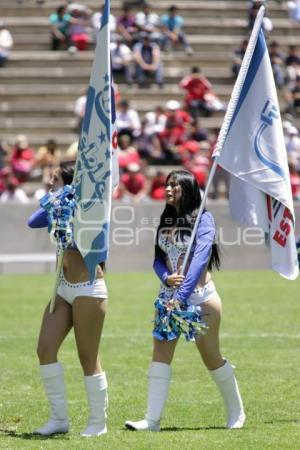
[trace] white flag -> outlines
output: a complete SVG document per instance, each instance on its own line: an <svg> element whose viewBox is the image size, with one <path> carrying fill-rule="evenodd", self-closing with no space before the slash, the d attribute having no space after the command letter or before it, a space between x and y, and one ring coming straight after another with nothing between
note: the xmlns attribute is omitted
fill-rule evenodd
<svg viewBox="0 0 300 450"><path fill-rule="evenodd" d="M269 56L263 32L260 30L249 66L235 109L233 113L218 161L222 167L233 175L230 190L230 206L233 217L239 222L252 226L259 226L268 234L271 252L271 263L272 269L289 279L295 279L299 273L294 231L295 221L287 157L277 95ZM218 152L213 156L218 156Z"/></svg>
<svg viewBox="0 0 300 450"><path fill-rule="evenodd" d="M110 32L109 28L110 2L106 0L102 17L101 27L97 35L97 43L87 96L86 108L79 143L74 179L73 183L76 191L77 208L74 219L74 235L76 244L83 257L89 273L90 280L94 279L97 264L106 260L108 255L112 190L118 181L117 146L117 134L115 124L115 118L114 97L112 83L110 57Z"/></svg>

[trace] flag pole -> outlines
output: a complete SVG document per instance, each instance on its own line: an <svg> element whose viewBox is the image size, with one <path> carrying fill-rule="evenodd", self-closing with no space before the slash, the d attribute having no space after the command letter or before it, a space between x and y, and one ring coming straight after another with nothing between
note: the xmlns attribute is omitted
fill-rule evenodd
<svg viewBox="0 0 300 450"><path fill-rule="evenodd" d="M201 202L199 210L193 229L190 240L183 262L180 272L180 274L184 274L198 227L205 205L211 183L217 167L219 157L229 130L230 124L234 113L236 109L239 97L246 78L249 67L255 48L259 33L261 29L262 22L264 17L265 7L261 6L258 12L251 34L238 76L234 86L221 129L219 133L215 149L212 155L214 159L209 175L208 179Z"/></svg>

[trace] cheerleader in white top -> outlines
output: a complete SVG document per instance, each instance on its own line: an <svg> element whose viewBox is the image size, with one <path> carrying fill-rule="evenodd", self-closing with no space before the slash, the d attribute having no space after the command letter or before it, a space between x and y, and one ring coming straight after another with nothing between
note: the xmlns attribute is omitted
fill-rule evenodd
<svg viewBox="0 0 300 450"><path fill-rule="evenodd" d="M187 248L192 230L201 202L201 196L197 181L191 173L184 170L175 170L170 173L166 182L166 206L161 216L156 239L154 269L161 282L158 298L155 303L156 311L155 324L153 332L154 340L152 362L149 369L148 378L148 399L147 412L144 419L136 422L128 420L125 425L128 429L140 431L160 431L160 420L167 397L171 378L171 364L178 339L183 331L187 340L195 340L196 346L211 376L217 385L223 399L227 415L227 428L242 428L245 421L245 415L242 401L231 364L220 354L219 337L219 331L221 316L221 301L216 291L210 272L213 267L219 269L220 263L218 248L215 242L215 226L212 214L204 210L200 220L185 276L179 273ZM166 324L166 316L160 311L176 309L179 304L189 317L199 310L208 328L205 334L195 333L195 326L192 331L190 325L186 328L178 326L171 321Z"/></svg>
<svg viewBox="0 0 300 450"><path fill-rule="evenodd" d="M36 434L47 436L59 433L67 433L69 429L66 392L64 378L63 366L58 360L58 353L62 344L73 327L79 358L84 374L84 380L88 401L90 413L87 426L81 434L82 437L99 436L107 432L106 422L107 398L107 380L98 355L102 331L106 312L108 295L104 279L104 264L100 260L96 270L94 282L90 283L88 273L83 259L72 238L72 233L70 229L70 218L65 218L73 213L71 187L74 170L72 165L62 164L59 168L55 169L50 183L52 192L41 199L41 208L34 213L28 220L28 225L32 228L40 228L47 227L62 239L67 240L72 240L65 248L55 302L55 310L51 314L49 310L49 305L45 308L38 343L37 352L40 364L40 374L48 399L50 407L50 416L46 424L36 430Z"/></svg>

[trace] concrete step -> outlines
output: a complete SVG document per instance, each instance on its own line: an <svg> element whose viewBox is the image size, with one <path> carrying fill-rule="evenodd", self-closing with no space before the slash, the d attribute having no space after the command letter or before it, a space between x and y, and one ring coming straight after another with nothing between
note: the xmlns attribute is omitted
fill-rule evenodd
<svg viewBox="0 0 300 450"><path fill-rule="evenodd" d="M242 17L247 15L247 4L246 0L229 1L209 0L211 1L196 0L192 1L184 0L179 0L175 3L180 9L184 11L187 16L200 17L215 17L219 18L226 17ZM5 0L1 0L0 11L0 16L4 17L15 16L39 16L42 14L47 17L60 3L60 1L46 1L44 5L38 6L31 0L24 0L22 5L18 6L15 1ZM285 4L281 5L274 1L268 0L268 9L269 13L272 18L279 17L286 17L287 13ZM164 13L169 6L173 5L172 1L165 1L161 0L155 3L154 10L160 15ZM111 0L112 13L119 16L123 0ZM99 0L86 0L84 3L90 7L94 11L99 10ZM135 7L134 10L141 9Z"/></svg>
<svg viewBox="0 0 300 450"><path fill-rule="evenodd" d="M76 54L71 55L66 51L60 51L56 52L50 51L13 51L7 64L6 68L23 67L51 67L49 68L57 67L64 68L78 66L91 68L92 63L94 56L94 51L77 52ZM232 51L218 51L203 51L195 52L192 57L187 55L182 51L176 50L175 52L171 53L162 52L162 59L165 66L180 67L185 67L193 62L193 64L197 61L202 67L207 66L217 66L224 67L232 58Z"/></svg>
<svg viewBox="0 0 300 450"><path fill-rule="evenodd" d="M64 121L64 117L70 118L74 118L74 109L75 101L43 101L39 102L21 101L15 100L17 101L5 102L1 102L0 107L0 116L9 119L21 118L28 117L32 118L32 123L35 123L35 117L52 118L60 118ZM146 102L141 99L133 99L130 100L130 104L132 108L137 109L141 117L147 112L155 109L157 106L162 104L159 99L148 99ZM215 113L218 115L223 115L223 113Z"/></svg>
<svg viewBox="0 0 300 450"><path fill-rule="evenodd" d="M247 34L246 29L244 34L232 35L234 34L226 35L188 35L187 37L190 43L193 47L195 51L215 51L213 50L222 51L229 51L237 47L242 40L246 37ZM38 41L35 34L25 34L23 35L16 35L14 49L19 51L24 50L38 51L49 50L50 46L50 39L48 35L39 36ZM282 49L286 49L290 45L298 45L299 39L297 36L291 35L290 36L286 33L281 35L276 35L276 39L281 45Z"/></svg>
<svg viewBox="0 0 300 450"><path fill-rule="evenodd" d="M0 71L0 83L7 85L19 83L26 84L56 84L75 84L84 83L88 84L91 70L89 67L57 68L41 68L27 67L20 70L17 68L8 68ZM204 67L203 72L213 84L232 84L231 67L218 68L214 67ZM186 67L185 69L173 67L165 67L164 70L165 82L178 84L182 78L190 72L190 67ZM115 83L124 82L124 77L120 76L115 76Z"/></svg>
<svg viewBox="0 0 300 450"><path fill-rule="evenodd" d="M5 86L0 86L0 94L2 102L19 101L23 101L39 103L46 101L73 101L86 92L87 84L59 84L57 85L49 84L38 85L10 84ZM121 98L146 103L147 101L156 100L166 101L171 98L181 100L184 96L184 91L174 84L165 84L163 88L153 85L151 87L140 89L135 85L130 87L121 84L119 87ZM233 82L232 85L214 85L214 91L223 99L228 100L233 88ZM283 90L278 92L280 99L284 94Z"/></svg>
<svg viewBox="0 0 300 450"><path fill-rule="evenodd" d="M221 17L222 18L210 17L192 17L185 17L185 32L188 34L196 34L200 32L205 35L216 34L234 34L239 35L244 33L247 27L247 18ZM49 36L49 23L47 17L12 17L6 19L6 25L17 40L19 40L19 36L32 33L40 37ZM300 34L300 28L287 18L276 18L272 20L274 27L272 32L272 36L285 34L298 35ZM94 37L93 30L89 29L93 38Z"/></svg>
<svg viewBox="0 0 300 450"><path fill-rule="evenodd" d="M0 95L3 101L8 102L14 100L23 101L42 102L48 100L54 100L73 101L86 92L87 84L60 84L56 85L40 84L37 85L11 84L4 86L0 86ZM149 100L160 100L164 103L171 98L181 100L185 94L177 85L167 84L161 89L154 85L150 88L140 89L134 85L130 87L123 85L119 86L122 98L137 101L146 102ZM215 85L214 89L219 96L224 99L228 98L232 90L232 86Z"/></svg>
<svg viewBox="0 0 300 450"><path fill-rule="evenodd" d="M0 128L0 132L13 132L17 134L19 133L23 133L27 134L28 131L34 131L40 133L50 132L54 134L55 133L72 130L74 131L76 126L77 122L75 118L64 118L34 117L27 116L20 118L10 118L6 117L1 120Z"/></svg>
<svg viewBox="0 0 300 450"><path fill-rule="evenodd" d="M75 101L52 101L50 100L37 102L27 101L20 101L17 100L8 102L2 101L0 104L0 117L7 117L11 118L28 116L29 117L61 117L61 118L74 116L74 109Z"/></svg>

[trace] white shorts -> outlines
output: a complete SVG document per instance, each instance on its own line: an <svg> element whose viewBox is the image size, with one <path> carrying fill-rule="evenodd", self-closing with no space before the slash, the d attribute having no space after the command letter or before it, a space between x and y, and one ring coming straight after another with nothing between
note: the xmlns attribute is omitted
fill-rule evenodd
<svg viewBox="0 0 300 450"><path fill-rule="evenodd" d="M196 288L188 299L188 304L195 305L200 305L203 303L208 301L217 296L218 296L215 286L212 280L207 283L201 288Z"/></svg>
<svg viewBox="0 0 300 450"><path fill-rule="evenodd" d="M107 299L108 295L106 286L105 282L103 278L99 279L95 279L93 283L90 283L89 281L81 283L69 283L61 272L58 288L56 293L61 296L66 302L72 305L76 297L83 296L91 297L99 299Z"/></svg>
<svg viewBox="0 0 300 450"><path fill-rule="evenodd" d="M213 298L218 297L217 290L216 292L215 286L212 280L207 283L201 288L195 288L191 295L187 300L187 304L194 305L199 305L212 299ZM158 297L165 302L168 302L174 295L174 289L161 284L160 289L159 295Z"/></svg>

